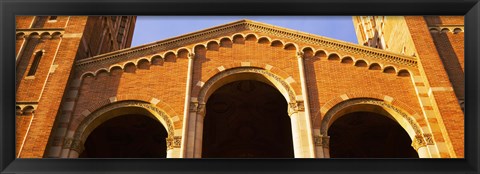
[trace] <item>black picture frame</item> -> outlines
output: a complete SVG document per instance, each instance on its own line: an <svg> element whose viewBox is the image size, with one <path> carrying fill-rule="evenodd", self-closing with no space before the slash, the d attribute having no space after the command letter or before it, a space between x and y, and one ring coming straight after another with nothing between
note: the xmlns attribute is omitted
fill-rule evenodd
<svg viewBox="0 0 480 174"><path fill-rule="evenodd" d="M196 1L192 0L164 0L160 1L140 0L20 0L0 0L0 9L1 15L0 26L0 55L0 104L0 169L1 173L183 173L398 173L459 173L468 174L479 173L479 139L478 84L480 76L478 71L480 54L479 36L480 26L480 5L477 0L363 0L359 1L351 0L325 0L321 1L307 0L233 0L229 1L215 0ZM262 159L233 159L229 160L213 159L15 159L15 65L15 15L465 15L465 88L466 93L465 116L465 159L278 159L274 160Z"/></svg>

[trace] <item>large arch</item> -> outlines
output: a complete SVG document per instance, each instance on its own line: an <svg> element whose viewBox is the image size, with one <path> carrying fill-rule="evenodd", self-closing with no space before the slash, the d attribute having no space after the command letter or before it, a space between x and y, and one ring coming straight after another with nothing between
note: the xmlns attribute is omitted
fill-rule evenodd
<svg viewBox="0 0 480 174"><path fill-rule="evenodd" d="M295 92L286 80L275 74L270 71L257 67L237 67L235 68L227 69L223 71L218 73L209 79L203 84L197 97L199 104L205 104L209 97L215 90L224 85L231 82L241 80L255 80L263 82L273 86L280 91L287 101L289 103L296 102L295 97Z"/></svg>
<svg viewBox="0 0 480 174"><path fill-rule="evenodd" d="M408 114L404 110L393 105L378 99L370 98L352 98L339 103L328 110L321 122L320 132L322 144L325 153L329 155L329 141L328 130L334 121L347 114L357 112L367 112L376 113L380 115L386 116L395 121L405 130L412 141L412 147L417 151L420 158L427 158L431 157L429 150L425 147L428 145L433 145L434 143L430 133L424 133L422 129L414 117Z"/></svg>
<svg viewBox="0 0 480 174"><path fill-rule="evenodd" d="M77 157L84 149L84 144L89 136L96 128L110 119L124 115L133 114L138 114L148 116L161 123L167 132L166 144L167 148L167 158L171 156L171 152L174 146L178 145L180 140L177 140L174 135L174 126L173 122L170 118L164 111L160 109L148 102L131 100L125 101L120 101L109 104L96 110L83 119L75 131L73 138L66 138L65 142L64 147L71 149L70 154L75 153L75 155L68 155L71 157Z"/></svg>
<svg viewBox="0 0 480 174"><path fill-rule="evenodd" d="M187 157L191 157L200 158L202 153L202 145L203 125L205 114L205 106L206 102L211 95L215 91L220 87L228 83L241 80L256 80L267 84L278 90L284 97L288 104L288 115L290 116L292 128L292 134L294 145L294 149L295 157L313 157L315 153L310 150L314 147L308 143L308 137L312 137L311 132L298 125L303 125L305 121L303 116L298 116L304 111L303 100L297 100L295 92L291 86L294 82L291 76L285 79L275 74L268 70L262 68L247 66L235 67L223 70L213 76L204 83L200 84L201 87L198 93L192 97L190 112L190 119L188 129L189 139L186 146Z"/></svg>
<svg viewBox="0 0 480 174"><path fill-rule="evenodd" d="M204 122L204 127L202 141L202 158L293 158L294 156L292 137L291 120L288 114L288 105L285 99L277 89L265 83L254 80L241 80L229 83L217 89L209 98L206 104L206 112Z"/></svg>

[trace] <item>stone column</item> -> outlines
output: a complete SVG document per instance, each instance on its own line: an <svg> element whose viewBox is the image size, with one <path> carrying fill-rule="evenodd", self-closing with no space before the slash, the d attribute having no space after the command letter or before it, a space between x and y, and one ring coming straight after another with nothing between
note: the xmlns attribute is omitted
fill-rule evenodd
<svg viewBox="0 0 480 174"><path fill-rule="evenodd" d="M425 141L423 136L421 135L416 135L413 141L412 142L412 147L417 151L419 158L431 158L432 156L428 147L427 148L427 143Z"/></svg>
<svg viewBox="0 0 480 174"><path fill-rule="evenodd" d="M24 50L24 48L26 44L26 36L24 35L17 35L16 37L16 41L17 43L21 42L21 44L19 45L21 45L16 56L16 65L18 64L20 55L21 55Z"/></svg>
<svg viewBox="0 0 480 174"><path fill-rule="evenodd" d="M312 136L308 133L312 133L307 130L307 118L304 111L303 107L303 103L304 102L300 101L296 103L290 103L289 112L290 117L291 121L293 142L295 158L314 158L314 152L310 149L313 149Z"/></svg>
<svg viewBox="0 0 480 174"><path fill-rule="evenodd" d="M203 135L203 128L205 113L205 104L200 104L198 110L196 120L195 138L194 153L194 158L201 158L202 154Z"/></svg>
<svg viewBox="0 0 480 174"><path fill-rule="evenodd" d="M182 152L181 147L182 137L180 136L176 136L174 137L167 137L166 140L167 150L167 154L166 158L180 158L182 157L181 150Z"/></svg>
<svg viewBox="0 0 480 174"><path fill-rule="evenodd" d="M330 137L328 136L322 135L324 136L321 136L323 150L324 158L330 158L330 154L329 151L330 153L329 145L329 141Z"/></svg>
<svg viewBox="0 0 480 174"><path fill-rule="evenodd" d="M83 142L79 140L76 140L72 138L65 138L64 140L62 152L60 157L63 158L78 158L81 152L83 152L84 148Z"/></svg>
<svg viewBox="0 0 480 174"><path fill-rule="evenodd" d="M316 129L314 129L314 140L315 150L316 156L314 157L319 158L325 158L322 141L322 137L320 133L320 130Z"/></svg>
<svg viewBox="0 0 480 174"><path fill-rule="evenodd" d="M188 135L190 115L190 105L191 95L192 77L194 57L195 57L194 53L189 53L188 56L188 65L187 76L185 97L184 108L183 126L181 127L183 128L182 137L184 137L181 142L181 151L180 156L183 157L187 157L187 147L187 142L190 141L194 141L188 139L189 137Z"/></svg>
<svg viewBox="0 0 480 174"><path fill-rule="evenodd" d="M303 150L302 154L302 158L315 158L316 154L315 153L315 147L314 143L311 122L311 116L309 106L308 94L306 81L303 54L304 52L298 51L296 56L298 63L300 80L301 84L302 94L301 96L297 96L297 106L298 112L297 117L303 117L298 119L301 123L297 124L300 131L305 131L300 134L303 143L306 143L301 145Z"/></svg>

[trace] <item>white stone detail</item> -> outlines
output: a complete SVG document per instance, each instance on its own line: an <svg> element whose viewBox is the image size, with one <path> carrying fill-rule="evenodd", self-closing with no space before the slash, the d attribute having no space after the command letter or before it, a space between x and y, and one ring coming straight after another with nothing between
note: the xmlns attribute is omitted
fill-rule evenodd
<svg viewBox="0 0 480 174"><path fill-rule="evenodd" d="M296 98L297 101L303 101L303 96L301 95L297 95Z"/></svg>
<svg viewBox="0 0 480 174"><path fill-rule="evenodd" d="M196 97L191 97L190 101L191 99L191 102L198 102L198 98Z"/></svg>
<svg viewBox="0 0 480 174"><path fill-rule="evenodd" d="M293 83L296 81L291 77L293 76L290 76L286 79L284 80L289 84Z"/></svg>
<svg viewBox="0 0 480 174"><path fill-rule="evenodd" d="M110 103L116 102L117 100L117 98L115 97L110 97L109 99Z"/></svg>
<svg viewBox="0 0 480 174"><path fill-rule="evenodd" d="M56 69L58 66L59 65L52 65L50 68L49 73L54 73Z"/></svg>
<svg viewBox="0 0 480 174"><path fill-rule="evenodd" d="M175 129L174 131L174 135L182 135L183 131L182 129Z"/></svg>
<svg viewBox="0 0 480 174"><path fill-rule="evenodd" d="M173 116L175 117L172 117L172 121L175 122L180 120L181 119L177 116Z"/></svg>
<svg viewBox="0 0 480 174"><path fill-rule="evenodd" d="M270 70L274 67L268 64L266 64L265 68L266 70Z"/></svg>
<svg viewBox="0 0 480 174"><path fill-rule="evenodd" d="M160 100L156 98L152 98L150 102L151 103L155 105L157 105L160 101Z"/></svg>
<svg viewBox="0 0 480 174"><path fill-rule="evenodd" d="M217 67L217 68L220 72L225 70L225 67L223 66L219 66L221 67Z"/></svg>
<svg viewBox="0 0 480 174"><path fill-rule="evenodd" d="M384 101L388 103L391 103L393 101L393 97L392 97L385 95L384 97Z"/></svg>
<svg viewBox="0 0 480 174"><path fill-rule="evenodd" d="M204 82L200 81L197 81L199 82L195 85L201 87L204 85Z"/></svg>
<svg viewBox="0 0 480 174"><path fill-rule="evenodd" d="M84 110L81 114L84 116L88 116L91 112L88 110Z"/></svg>
<svg viewBox="0 0 480 174"><path fill-rule="evenodd" d="M413 80L415 83L418 82L423 82L423 80L422 76L415 76L414 75Z"/></svg>
<svg viewBox="0 0 480 174"><path fill-rule="evenodd" d="M350 98L345 94L344 94L340 96L342 99L343 100L348 100Z"/></svg>
<svg viewBox="0 0 480 174"><path fill-rule="evenodd" d="M243 67L248 66L250 66L250 62L241 62L241 66Z"/></svg>

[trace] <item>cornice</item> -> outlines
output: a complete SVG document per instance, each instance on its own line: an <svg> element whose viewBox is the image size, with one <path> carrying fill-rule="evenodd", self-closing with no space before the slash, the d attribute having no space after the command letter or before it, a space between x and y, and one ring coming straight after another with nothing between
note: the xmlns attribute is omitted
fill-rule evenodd
<svg viewBox="0 0 480 174"><path fill-rule="evenodd" d="M91 66L101 66L105 64L112 64L130 59L130 58L143 56L182 47L183 46L219 37L228 34L235 33L247 30L269 34L309 44L313 46L318 46L325 47L350 53L358 54L388 62L406 65L406 66L415 67L417 66L417 60L415 57L411 57L395 53L338 40L289 29L245 19L222 25L190 33L164 40L150 43L139 46L111 52L85 59L79 60L76 63L77 68L81 69L85 69Z"/></svg>

